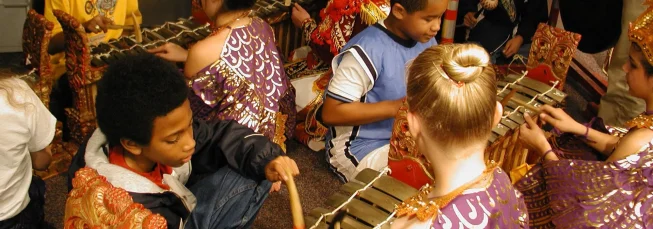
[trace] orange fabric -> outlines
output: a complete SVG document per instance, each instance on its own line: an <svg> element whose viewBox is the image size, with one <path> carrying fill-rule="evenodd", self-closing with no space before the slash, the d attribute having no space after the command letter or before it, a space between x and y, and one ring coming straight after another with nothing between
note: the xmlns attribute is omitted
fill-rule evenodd
<svg viewBox="0 0 653 229"><path fill-rule="evenodd" d="M124 157L124 148L119 146L112 147L109 153L109 163L120 166L140 175L150 180L163 189L168 190L171 188L163 182L163 174L172 174L172 167L163 165L159 163L157 163L154 169L150 173L145 173L139 172L133 169L129 166L127 164Z"/></svg>
<svg viewBox="0 0 653 229"><path fill-rule="evenodd" d="M398 160L388 159L388 165L392 172L390 176L407 184L417 189L419 189L425 185L433 182L425 170L424 166L418 160L408 157Z"/></svg>

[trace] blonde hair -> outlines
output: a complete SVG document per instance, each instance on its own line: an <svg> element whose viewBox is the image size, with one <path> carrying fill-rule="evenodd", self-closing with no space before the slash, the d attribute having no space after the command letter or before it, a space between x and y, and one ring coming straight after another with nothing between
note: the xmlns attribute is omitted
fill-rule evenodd
<svg viewBox="0 0 653 229"><path fill-rule="evenodd" d="M482 141L487 141L491 132L493 119L496 107L496 83L495 72L490 65L490 59L488 53L480 46L473 44L448 44L434 46L427 49L418 56L408 68L407 87L407 100L410 112L416 114L421 118L424 129L433 140L444 145L452 145Z"/></svg>
<svg viewBox="0 0 653 229"><path fill-rule="evenodd" d="M6 99L9 105L17 109L26 107L25 106L25 102L20 102L16 99L15 94L15 90L18 86L13 82L10 80L16 76L6 75L0 75L0 95L5 94L6 95Z"/></svg>

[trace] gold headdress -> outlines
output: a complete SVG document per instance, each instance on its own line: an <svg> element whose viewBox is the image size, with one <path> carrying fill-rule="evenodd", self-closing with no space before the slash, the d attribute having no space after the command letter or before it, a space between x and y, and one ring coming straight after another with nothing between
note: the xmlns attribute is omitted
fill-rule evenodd
<svg viewBox="0 0 653 229"><path fill-rule="evenodd" d="M646 58L649 63L653 65L653 6L653 0L646 0L643 5L648 5L648 7L634 22L630 24L629 33L629 37L631 41L637 43L641 47L643 54Z"/></svg>

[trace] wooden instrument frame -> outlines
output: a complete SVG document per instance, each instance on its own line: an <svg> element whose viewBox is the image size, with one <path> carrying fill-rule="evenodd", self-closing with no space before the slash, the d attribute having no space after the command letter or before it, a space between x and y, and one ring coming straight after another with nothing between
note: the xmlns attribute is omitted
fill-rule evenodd
<svg viewBox="0 0 653 229"><path fill-rule="evenodd" d="M37 76L36 81L32 86L32 88L46 108L49 108L50 96L55 81L54 68L51 64L51 58L48 52L52 31L54 24L46 19L44 16L32 9L28 11L27 18L24 24L22 39L23 52L26 56L27 65L32 68ZM47 179L67 171L69 165L72 159L72 155L77 152L77 145L68 143L63 141L62 123L57 121L55 132L55 136L51 144L53 159L47 171L34 171L35 174L43 179Z"/></svg>
<svg viewBox="0 0 653 229"><path fill-rule="evenodd" d="M73 96L73 108L66 109L66 114L69 119L67 124L71 131L72 140L76 145L81 145L84 141L97 127L95 107L96 85L97 81L101 78L103 73L107 69L107 64L97 58L105 56L111 56L121 54L126 50L115 49L103 54L92 54L93 48L83 26L72 16L60 10L54 10L54 14L61 24L66 41L65 46L66 66L69 76L69 82L72 90L75 92ZM134 43L128 51L132 51L132 48L141 47L139 51L144 52L145 48L171 41L174 39L181 39L180 35L189 31L182 31L167 38L156 41L151 44L141 45L130 37L124 37L117 40L126 39L134 41ZM206 30L202 34L207 36L211 33L207 25L201 25L193 30ZM146 29L142 32L145 33L144 39L147 39L147 33L154 33ZM173 23L167 23L157 28L160 29Z"/></svg>

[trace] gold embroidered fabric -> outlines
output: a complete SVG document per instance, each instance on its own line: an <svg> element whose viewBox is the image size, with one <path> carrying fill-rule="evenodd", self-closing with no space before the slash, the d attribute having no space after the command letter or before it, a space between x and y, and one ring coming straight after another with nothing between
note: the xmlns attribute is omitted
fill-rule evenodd
<svg viewBox="0 0 653 229"><path fill-rule="evenodd" d="M191 97L191 103L195 116L204 119L234 120L258 133L263 134L285 148L284 142L287 137L292 135L292 130L287 125L294 126L294 119L287 119L295 116L294 103L295 92L284 72L279 53L274 45L274 39L272 29L261 18L252 18L251 25L231 29L230 34L225 42L220 59L205 68L189 83L195 94L203 102L199 103L192 101L197 97Z"/></svg>
<svg viewBox="0 0 653 229"><path fill-rule="evenodd" d="M516 183L515 187L524 194L531 220L530 224L531 228L649 228L653 223L653 199L653 147L653 138L641 148L640 152L614 162L568 159L569 155L576 158L578 154L559 153L560 160L537 165L527 173L525 177ZM652 118L647 115L641 115L628 122L632 127L652 129L653 125Z"/></svg>
<svg viewBox="0 0 653 229"><path fill-rule="evenodd" d="M507 175L495 164L491 164L479 178L465 185L460 189L440 198L432 199L427 198L428 194L432 188L428 185L421 189L419 193L397 207L397 217L416 216L420 220L432 220L432 228L524 228L528 222L528 214L521 193L513 188Z"/></svg>
<svg viewBox="0 0 653 229"><path fill-rule="evenodd" d="M124 228L159 229L166 228L167 224L165 218L146 209L142 204L134 203L128 192L123 189L115 187L108 182L105 177L101 176L93 169L87 168L83 168L75 173L75 178L72 180L73 188L69 194L66 202L64 222L64 228L68 229L79 228Z"/></svg>
<svg viewBox="0 0 653 229"><path fill-rule="evenodd" d="M641 128L652 129L653 131L653 115L652 115L641 114L631 120L626 122L625 125L630 128Z"/></svg>
<svg viewBox="0 0 653 229"><path fill-rule="evenodd" d="M653 22L653 4L653 0L646 0L643 5L649 6L648 7L645 12L640 15L635 21L630 24L629 32L629 36L630 40L638 44L650 64L653 64L653 36L651 36L653 33L653 25L650 24Z"/></svg>
<svg viewBox="0 0 653 229"><path fill-rule="evenodd" d="M492 179L492 174L497 167L495 163L493 166L489 167L477 178L457 188L451 192L443 196L432 198L428 198L428 196L433 190L434 186L427 184L414 196L403 202L396 208L398 217L415 215L419 220L424 221L433 218L441 209L445 207L454 199L460 195L466 190L481 183L489 183Z"/></svg>

